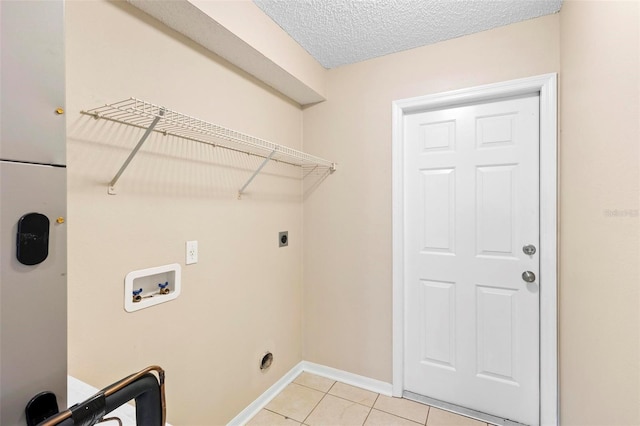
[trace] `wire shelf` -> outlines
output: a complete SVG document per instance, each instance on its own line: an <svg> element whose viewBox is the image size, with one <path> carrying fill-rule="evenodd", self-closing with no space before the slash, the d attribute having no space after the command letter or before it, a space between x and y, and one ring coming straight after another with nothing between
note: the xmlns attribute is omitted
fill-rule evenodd
<svg viewBox="0 0 640 426"><path fill-rule="evenodd" d="M304 177L312 172L332 172L336 170L336 163L281 145L277 144L218 125L214 124L144 101L134 98L131 98L80 112L98 119L104 119L127 125L138 127L147 130L144 135L118 173L110 183L110 193L115 193L113 187L148 136L152 131L239 152L260 157L265 160L239 192L240 195L268 161L275 161L303 168Z"/></svg>

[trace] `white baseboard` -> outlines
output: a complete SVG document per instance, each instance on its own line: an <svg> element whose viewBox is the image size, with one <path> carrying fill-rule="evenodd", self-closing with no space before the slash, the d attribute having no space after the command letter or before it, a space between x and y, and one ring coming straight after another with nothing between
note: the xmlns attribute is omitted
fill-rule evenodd
<svg viewBox="0 0 640 426"><path fill-rule="evenodd" d="M228 426L241 426L245 424L261 410L301 373L304 371L327 378L388 396L392 396L392 385L389 383L318 364L306 361L301 361L262 394L228 423Z"/></svg>
<svg viewBox="0 0 640 426"><path fill-rule="evenodd" d="M302 362L300 362L269 388L248 406L229 422L227 426L241 426L247 423L252 418L262 409L303 371L302 368Z"/></svg>
<svg viewBox="0 0 640 426"><path fill-rule="evenodd" d="M301 370L314 374L345 383L354 386L387 396L392 396L392 385L389 383L374 379L326 366L306 361L302 361L299 365L303 366Z"/></svg>

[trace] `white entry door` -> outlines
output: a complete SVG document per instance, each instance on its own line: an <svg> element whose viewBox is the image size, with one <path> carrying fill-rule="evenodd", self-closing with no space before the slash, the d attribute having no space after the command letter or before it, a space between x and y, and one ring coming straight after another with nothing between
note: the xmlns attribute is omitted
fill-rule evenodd
<svg viewBox="0 0 640 426"><path fill-rule="evenodd" d="M517 98L412 114L405 117L404 179L405 219L405 311L404 388L408 391L496 416L531 425L539 424L539 146L539 96Z"/></svg>

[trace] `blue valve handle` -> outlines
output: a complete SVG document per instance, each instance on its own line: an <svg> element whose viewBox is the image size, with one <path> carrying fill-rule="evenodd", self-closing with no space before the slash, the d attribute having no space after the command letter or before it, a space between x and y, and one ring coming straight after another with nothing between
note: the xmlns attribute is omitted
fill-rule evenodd
<svg viewBox="0 0 640 426"><path fill-rule="evenodd" d="M139 290L133 290L133 295L136 296L142 293L142 292L143 291L141 287Z"/></svg>
<svg viewBox="0 0 640 426"><path fill-rule="evenodd" d="M166 288L166 287L170 284L167 282L163 283L165 284L159 283L158 286L162 289Z"/></svg>

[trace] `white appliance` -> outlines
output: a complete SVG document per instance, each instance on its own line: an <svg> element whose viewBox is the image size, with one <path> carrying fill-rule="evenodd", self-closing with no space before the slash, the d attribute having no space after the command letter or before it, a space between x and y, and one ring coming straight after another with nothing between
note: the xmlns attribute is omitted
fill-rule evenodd
<svg viewBox="0 0 640 426"><path fill-rule="evenodd" d="M60 407L66 408L67 355L66 276L66 202L65 116L64 5L63 0L45 1L23 1L1 0L0 6L0 424L4 426L26 425L25 408L30 399L42 391L53 391Z"/></svg>

